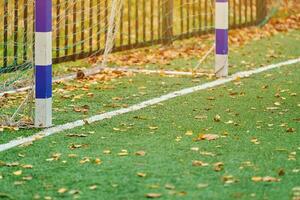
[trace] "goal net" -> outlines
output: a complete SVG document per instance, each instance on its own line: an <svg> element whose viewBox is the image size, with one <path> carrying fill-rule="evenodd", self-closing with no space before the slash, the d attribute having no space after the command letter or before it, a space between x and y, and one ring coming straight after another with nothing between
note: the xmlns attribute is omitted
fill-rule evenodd
<svg viewBox="0 0 300 200"><path fill-rule="evenodd" d="M53 78L54 82L60 78L72 74L68 77L82 76L110 71L115 71L141 73L163 73L173 75L210 75L214 73L215 58L214 54L215 46L215 22L225 30L227 21L216 20L216 10L220 10L222 18L227 16L223 8L216 6L215 0L52 0L52 46ZM0 2L0 6L4 14L0 16L0 54L2 59L0 63L0 104L1 108L0 119L0 126L30 126L34 124L33 115L35 96L34 92L35 68L35 23L37 19L35 15L35 0L18 0L9 1L5 0ZM238 27L256 24L258 19L256 1L250 1L230 0L229 5L229 21L231 26ZM226 58L220 56L221 62L228 62ZM178 59L186 60L181 63ZM221 34L221 39L226 36Z"/></svg>
<svg viewBox="0 0 300 200"><path fill-rule="evenodd" d="M34 45L34 0L29 0L11 1L5 0L0 2L1 13L0 18L0 110L0 125L5 126L26 126L30 124L33 116L32 109L33 93L32 89L34 77L33 69ZM11 95L15 89L20 89L20 93L18 93Z"/></svg>

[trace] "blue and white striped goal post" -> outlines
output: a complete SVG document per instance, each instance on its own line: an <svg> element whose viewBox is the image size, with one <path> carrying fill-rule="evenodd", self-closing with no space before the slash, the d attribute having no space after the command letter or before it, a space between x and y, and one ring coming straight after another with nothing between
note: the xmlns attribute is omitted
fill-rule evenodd
<svg viewBox="0 0 300 200"><path fill-rule="evenodd" d="M43 128L52 126L52 0L35 0L35 127L39 128Z"/></svg>
<svg viewBox="0 0 300 200"><path fill-rule="evenodd" d="M215 57L215 73L217 77L224 77L228 76L228 29L229 25L228 20L229 13L228 15L229 10L228 5L228 0L216 0L215 19L215 33L216 41L215 39L216 44Z"/></svg>
<svg viewBox="0 0 300 200"><path fill-rule="evenodd" d="M36 30L35 35L35 127L48 127L52 126L52 0L35 0L35 14L36 18L35 25ZM216 0L216 21L215 23L216 31L215 72L217 77L223 77L228 76L228 0Z"/></svg>

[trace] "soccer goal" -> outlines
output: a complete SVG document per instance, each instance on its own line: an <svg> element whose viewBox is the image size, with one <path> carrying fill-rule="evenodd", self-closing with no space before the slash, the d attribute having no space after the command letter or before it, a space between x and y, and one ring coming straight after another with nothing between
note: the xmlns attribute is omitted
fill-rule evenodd
<svg viewBox="0 0 300 200"><path fill-rule="evenodd" d="M263 10L257 8L258 3L254 1L220 0L96 0L23 0L10 2L6 0L0 3L4 15L0 16L1 33L0 48L0 54L2 58L0 72L0 86L1 100L0 104L4 111L0 115L1 124L5 126L21 126L48 127L52 126L52 87L57 75L64 76L59 71L53 70L52 65L66 66L64 75L78 70L70 67L81 60L83 64L87 63L90 67L82 74L87 75L101 72L103 70L114 70L147 73L165 72L174 75L191 75L207 71L213 72L217 77L224 77L228 75L228 29L229 25L234 28L256 24L261 18ZM188 67L182 70L174 66L169 68L171 61L189 56L194 57ZM186 49L182 47L182 51L173 51L182 46L181 42L188 38L192 38L200 35L203 40L192 40ZM208 68L203 67L205 59L210 59Z"/></svg>

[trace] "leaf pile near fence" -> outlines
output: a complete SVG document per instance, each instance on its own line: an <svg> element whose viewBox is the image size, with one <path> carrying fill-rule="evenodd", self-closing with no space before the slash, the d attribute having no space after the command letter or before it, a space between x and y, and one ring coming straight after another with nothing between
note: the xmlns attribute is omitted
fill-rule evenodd
<svg viewBox="0 0 300 200"><path fill-rule="evenodd" d="M124 0L120 15L120 24L113 51L120 51L149 46L156 44L168 44L174 40L187 38L208 33L214 31L214 0ZM53 0L53 59L54 63L58 63L90 57L90 56L102 54L104 50L110 13L111 0ZM0 18L0 56L2 59L0 62L0 68L4 69L8 66L21 66L31 61L34 55L33 47L34 35L34 0L4 0L0 4L3 14ZM229 20L231 28L237 28L247 26L255 25L262 21L266 15L266 0L229 0L230 16Z"/></svg>

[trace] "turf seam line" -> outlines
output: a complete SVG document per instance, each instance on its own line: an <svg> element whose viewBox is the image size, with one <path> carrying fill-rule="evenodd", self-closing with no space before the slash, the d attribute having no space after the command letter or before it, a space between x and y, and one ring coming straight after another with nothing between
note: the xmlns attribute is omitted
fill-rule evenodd
<svg viewBox="0 0 300 200"><path fill-rule="evenodd" d="M292 65L293 64L300 63L300 58L298 58L275 64L273 64L260 68L247 71L238 72L226 78L220 79L210 82L198 85L193 87L187 88L157 97L131 106L127 108L123 108L118 110L112 111L81 120L79 120L50 128L41 131L31 136L24 138L13 140L5 144L0 144L0 152L2 152L24 144L36 141L45 137L68 130L88 124L101 121L105 119L109 119L115 116L139 110L171 99L193 93L199 91L211 88L218 86L223 85L239 78L243 78L251 76L251 75L260 73L277 68L284 66Z"/></svg>

